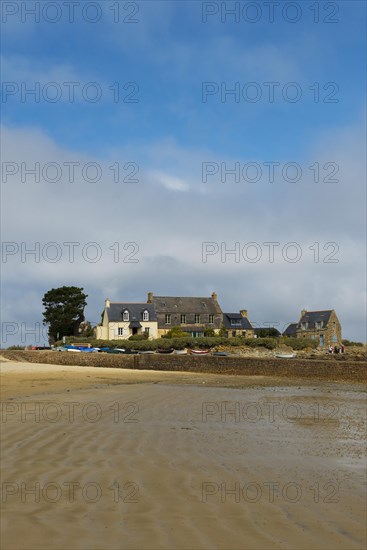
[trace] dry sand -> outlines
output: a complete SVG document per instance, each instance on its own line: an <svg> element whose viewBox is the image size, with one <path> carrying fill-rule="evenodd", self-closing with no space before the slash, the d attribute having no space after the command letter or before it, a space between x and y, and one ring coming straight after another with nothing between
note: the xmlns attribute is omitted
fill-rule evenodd
<svg viewBox="0 0 367 550"><path fill-rule="evenodd" d="M2 368L2 498L1 549L6 550L85 550L288 549L361 549L366 547L365 435L366 431L365 395L360 385L281 380L272 378L108 369L101 369L4 362Z"/></svg>

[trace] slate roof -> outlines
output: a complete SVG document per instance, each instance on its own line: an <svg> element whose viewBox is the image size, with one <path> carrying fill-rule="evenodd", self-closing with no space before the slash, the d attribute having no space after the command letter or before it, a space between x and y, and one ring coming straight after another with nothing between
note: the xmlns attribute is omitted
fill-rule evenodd
<svg viewBox="0 0 367 550"><path fill-rule="evenodd" d="M286 336L291 337L296 335L296 332L298 323L290 323L283 333L283 336Z"/></svg>
<svg viewBox="0 0 367 550"><path fill-rule="evenodd" d="M210 297L175 297L153 296L153 304L157 313L165 313L194 314L221 314L221 309L218 303Z"/></svg>
<svg viewBox="0 0 367 550"><path fill-rule="evenodd" d="M239 330L244 330L253 329L252 325L251 324L247 318L238 313L223 313L223 323L226 329ZM235 326L231 324L232 320L240 322L240 326Z"/></svg>
<svg viewBox="0 0 367 550"><path fill-rule="evenodd" d="M149 313L149 321L156 321L157 317L156 313L152 304L142 303L111 303L109 308L106 308L109 323L110 322L122 322L122 313L125 309L129 311L129 321L136 321L138 322L143 320L143 311L147 310Z"/></svg>
<svg viewBox="0 0 367 550"><path fill-rule="evenodd" d="M142 328L142 326L140 322L136 320L134 320L130 322L129 327L130 328Z"/></svg>
<svg viewBox="0 0 367 550"><path fill-rule="evenodd" d="M332 310L325 310L321 311L314 311L306 312L301 318L297 326L300 327L301 323L308 323L308 329L312 329L316 328L315 324L318 322L323 321L323 325L324 327L328 324Z"/></svg>

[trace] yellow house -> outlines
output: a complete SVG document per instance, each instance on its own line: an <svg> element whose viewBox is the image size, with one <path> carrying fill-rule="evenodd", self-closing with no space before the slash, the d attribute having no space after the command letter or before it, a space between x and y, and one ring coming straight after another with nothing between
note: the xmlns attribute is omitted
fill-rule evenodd
<svg viewBox="0 0 367 550"><path fill-rule="evenodd" d="M144 303L122 303L111 302L106 298L102 321L102 325L96 327L96 338L103 340L125 340L134 335L147 334L149 339L153 339L158 337L158 326L156 313L152 304Z"/></svg>

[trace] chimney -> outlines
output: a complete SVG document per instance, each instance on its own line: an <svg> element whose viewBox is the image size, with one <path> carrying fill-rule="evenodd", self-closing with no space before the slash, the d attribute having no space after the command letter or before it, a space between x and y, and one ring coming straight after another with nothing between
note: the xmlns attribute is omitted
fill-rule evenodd
<svg viewBox="0 0 367 550"><path fill-rule="evenodd" d="M214 301L217 301L217 293L215 292L213 292L211 296Z"/></svg>
<svg viewBox="0 0 367 550"><path fill-rule="evenodd" d="M308 312L304 309L302 309L301 314L301 318Z"/></svg>
<svg viewBox="0 0 367 550"><path fill-rule="evenodd" d="M147 303L153 303L153 292L148 292L148 298Z"/></svg>
<svg viewBox="0 0 367 550"><path fill-rule="evenodd" d="M248 316L248 311L247 309L244 309L240 310L240 312L241 316L247 318Z"/></svg>
<svg viewBox="0 0 367 550"><path fill-rule="evenodd" d="M105 300L105 308L109 308L110 306L110 301L107 297Z"/></svg>

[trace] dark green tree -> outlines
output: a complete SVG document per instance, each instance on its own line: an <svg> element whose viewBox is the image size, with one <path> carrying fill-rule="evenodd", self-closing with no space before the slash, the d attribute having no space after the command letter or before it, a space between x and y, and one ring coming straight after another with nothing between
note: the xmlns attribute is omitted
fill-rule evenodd
<svg viewBox="0 0 367 550"><path fill-rule="evenodd" d="M280 336L280 332L274 327L266 327L262 328L257 328L255 329L255 333L259 338L274 337L278 337Z"/></svg>
<svg viewBox="0 0 367 550"><path fill-rule="evenodd" d="M71 286L63 286L63 287L52 289L45 293L42 301L45 308L44 315L43 325L49 324L49 336L50 340L54 341L64 336L77 336L80 324L84 321L84 309L87 304L86 300L87 295L83 293L83 288Z"/></svg>

